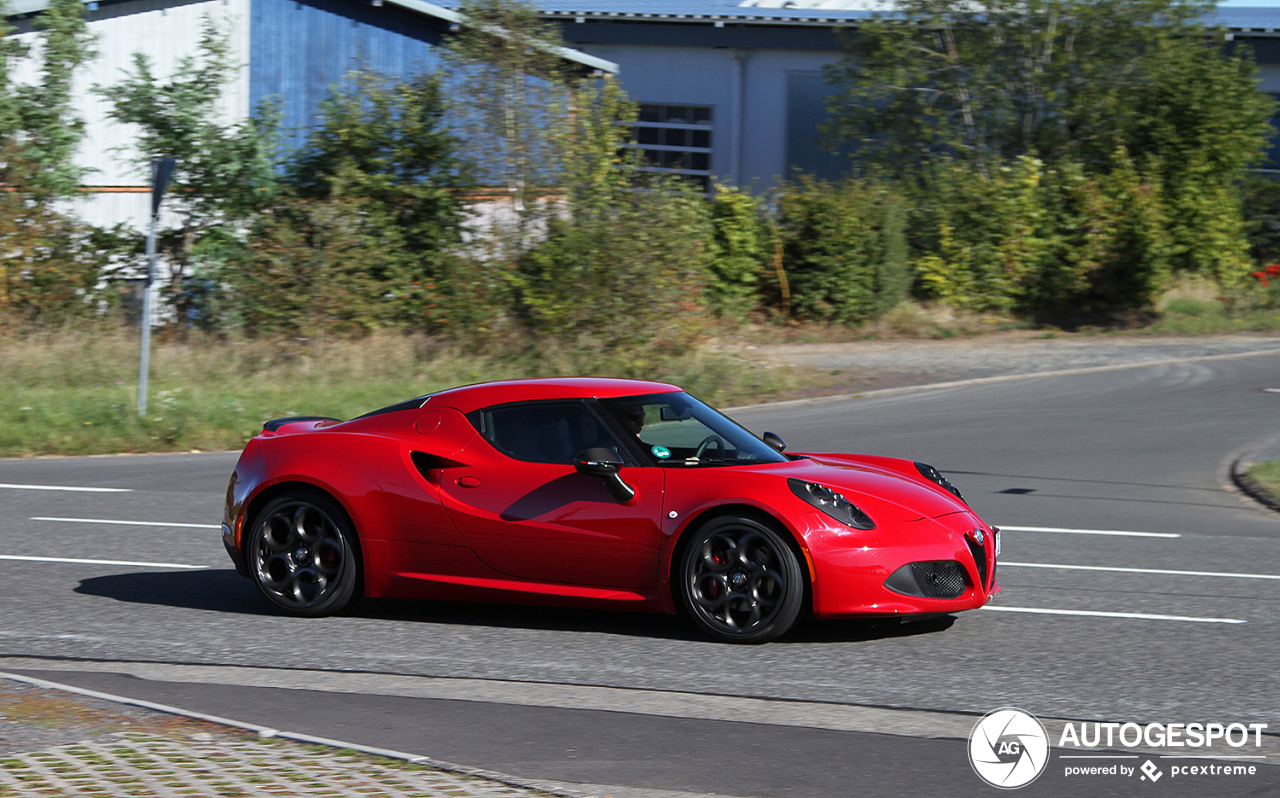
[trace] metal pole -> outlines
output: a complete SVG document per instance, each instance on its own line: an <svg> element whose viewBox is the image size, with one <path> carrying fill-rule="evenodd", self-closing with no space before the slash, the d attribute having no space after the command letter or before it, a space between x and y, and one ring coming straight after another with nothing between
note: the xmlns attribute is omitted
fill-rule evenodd
<svg viewBox="0 0 1280 798"><path fill-rule="evenodd" d="M166 186L176 167L177 161L174 157L152 158L151 163L151 181L152 185L150 209L151 213L150 226L146 244L147 266L147 274L144 289L143 301L137 411L140 419L145 416L147 404L151 328L152 324L152 285L155 279L156 263L156 231L160 206Z"/></svg>
<svg viewBox="0 0 1280 798"><path fill-rule="evenodd" d="M141 324L141 339L137 410L139 418L145 417L147 407L152 307L152 283L154 279L156 255L156 236L157 214L152 213L146 245L147 265L147 276L145 281Z"/></svg>

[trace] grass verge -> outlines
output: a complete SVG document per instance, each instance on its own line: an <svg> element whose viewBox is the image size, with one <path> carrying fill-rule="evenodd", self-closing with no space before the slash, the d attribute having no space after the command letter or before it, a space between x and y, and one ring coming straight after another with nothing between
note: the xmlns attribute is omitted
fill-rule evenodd
<svg viewBox="0 0 1280 798"><path fill-rule="evenodd" d="M695 355L658 359L629 358L588 348L511 348L467 355L419 337L386 332L358 340L226 340L202 338L154 343L147 414L137 416L137 334L115 328L102 331L57 331L0 340L0 457L239 449L268 419L292 415L322 415L346 419L407 398L473 382L524 377L578 375L645 377L675 382L714 404L723 406L773 396L792 387L787 370L771 368L710 350Z"/></svg>
<svg viewBox="0 0 1280 798"><path fill-rule="evenodd" d="M1247 473L1249 477L1255 484L1268 493L1278 502L1280 502L1280 459L1256 464L1250 467Z"/></svg>

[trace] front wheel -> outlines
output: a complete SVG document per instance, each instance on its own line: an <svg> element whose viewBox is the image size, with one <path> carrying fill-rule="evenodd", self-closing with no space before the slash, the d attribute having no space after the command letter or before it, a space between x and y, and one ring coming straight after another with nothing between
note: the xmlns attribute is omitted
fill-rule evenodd
<svg viewBox="0 0 1280 798"><path fill-rule="evenodd" d="M726 642L759 643L775 639L789 630L797 619L803 604L804 590L803 576L797 557L778 532L763 523L747 517L728 516L712 520L696 533L682 553L677 574L679 595L683 607L697 625L715 639Z"/></svg>
<svg viewBox="0 0 1280 798"><path fill-rule="evenodd" d="M293 616L316 617L338 613L355 599L359 566L354 531L345 514L329 499L309 493L291 493L275 499L266 505L253 524L246 549L252 580L259 591L279 612Z"/></svg>

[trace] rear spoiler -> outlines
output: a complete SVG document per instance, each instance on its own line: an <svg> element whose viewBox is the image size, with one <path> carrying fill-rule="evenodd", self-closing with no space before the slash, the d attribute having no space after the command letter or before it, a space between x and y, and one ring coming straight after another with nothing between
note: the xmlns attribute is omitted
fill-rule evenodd
<svg viewBox="0 0 1280 798"><path fill-rule="evenodd" d="M335 418L315 416L293 416L289 417L278 418L268 421L263 424L263 430L269 432L275 432L285 425L294 423L311 421L314 422L329 421L338 422L341 420Z"/></svg>

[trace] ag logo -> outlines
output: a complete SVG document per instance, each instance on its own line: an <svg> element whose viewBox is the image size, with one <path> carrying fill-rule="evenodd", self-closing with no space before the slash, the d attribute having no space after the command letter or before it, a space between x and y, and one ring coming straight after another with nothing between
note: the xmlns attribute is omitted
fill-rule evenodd
<svg viewBox="0 0 1280 798"><path fill-rule="evenodd" d="M1001 708L987 714L975 725L969 736L969 757L971 765L979 777L992 786L1004 789L1019 788L1032 782L1044 771L1049 759L1048 735L1040 721L1032 715L1016 708Z"/></svg>

